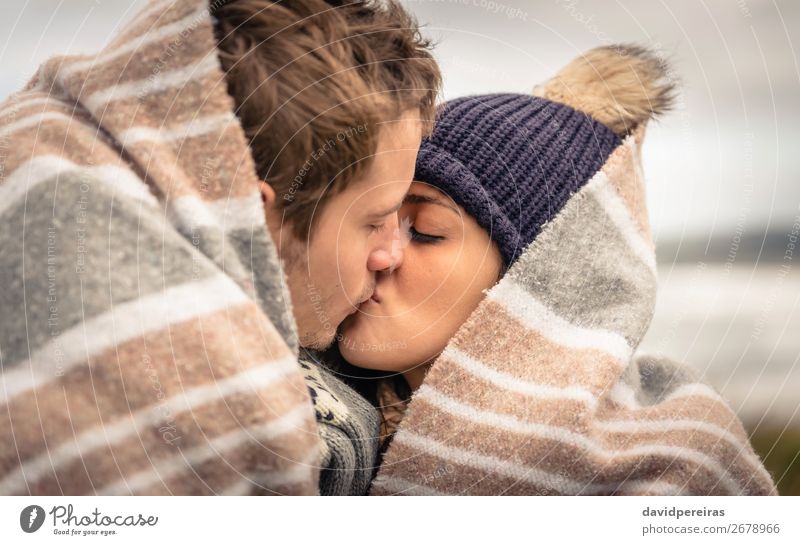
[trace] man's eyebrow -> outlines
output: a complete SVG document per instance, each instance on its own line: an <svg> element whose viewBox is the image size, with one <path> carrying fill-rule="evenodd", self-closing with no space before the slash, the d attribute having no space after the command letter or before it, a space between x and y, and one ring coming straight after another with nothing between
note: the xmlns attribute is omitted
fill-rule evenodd
<svg viewBox="0 0 800 545"><path fill-rule="evenodd" d="M415 204L433 204L442 206L458 214L460 213L453 205L437 197L413 193L408 193L404 199L404 203Z"/></svg>
<svg viewBox="0 0 800 545"><path fill-rule="evenodd" d="M385 210L369 214L369 218L379 218L384 217L397 212L401 207L404 201L402 201Z"/></svg>

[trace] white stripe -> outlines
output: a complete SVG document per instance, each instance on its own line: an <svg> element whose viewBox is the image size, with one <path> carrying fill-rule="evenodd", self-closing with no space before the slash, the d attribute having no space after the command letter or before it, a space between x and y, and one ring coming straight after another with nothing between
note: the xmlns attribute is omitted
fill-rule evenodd
<svg viewBox="0 0 800 545"><path fill-rule="evenodd" d="M524 435L529 435L566 444L586 452L601 459L603 464L609 463L636 456L659 455L687 459L706 468L718 476L720 481L724 482L732 494L737 495L741 494L741 488L728 476L726 471L719 463L702 452L687 448L670 445L650 444L623 449L609 450L591 436L573 432L565 428L522 421L514 416L481 410L444 395L430 386L423 384L416 393L415 397L424 399L428 402L458 418L465 419L475 423Z"/></svg>
<svg viewBox="0 0 800 545"><path fill-rule="evenodd" d="M13 397L42 386L57 378L53 372L53 354L57 352L61 355L59 362L63 373L80 364L85 363L86 359L129 340L201 316L250 301L246 295L231 278L221 274L215 276L175 286L120 304L115 304L112 310L82 322L65 331L57 338L35 351L29 360L12 365L3 371L3 389L0 393L0 404L7 404Z"/></svg>
<svg viewBox="0 0 800 545"><path fill-rule="evenodd" d="M708 385L703 383L691 383L689 384L685 384L675 389L666 396L665 395L664 401L668 401L685 397L690 397L694 396L705 397L718 402L723 405L733 414L735 414L729 407L727 402L712 388Z"/></svg>
<svg viewBox="0 0 800 545"><path fill-rule="evenodd" d="M632 350L623 336L614 332L598 328L586 328L571 324L537 300L524 288L518 284L510 277L506 276L488 292L487 297L505 307L506 311L529 329L533 330L556 344L575 349L597 349L610 354L621 366L628 363Z"/></svg>
<svg viewBox="0 0 800 545"><path fill-rule="evenodd" d="M740 452L751 466L765 478L771 481L771 477L761 462L753 457L746 447L731 433L716 425L698 421L687 420L678 422L682 422L687 426L694 428L701 428L706 432L724 438L733 445L740 448ZM739 418L730 408L727 402L719 396L714 389L704 383L691 383L679 387L664 398L661 403L688 397L704 397L715 402L729 414L733 420ZM633 388L626 384L619 382L609 391L609 398L613 401L624 406L630 410L639 410L648 407L642 405L636 400ZM608 431L625 432L624 426L629 426L631 421L626 420L617 425L613 422L599 422L600 427L606 427ZM656 426L647 426L641 425L642 429L648 429L648 431L659 431ZM656 424L663 421L648 421Z"/></svg>
<svg viewBox="0 0 800 545"><path fill-rule="evenodd" d="M630 410L635 410L641 408L641 406L637 400L633 388L619 381L617 381L608 392L608 399Z"/></svg>
<svg viewBox="0 0 800 545"><path fill-rule="evenodd" d="M188 122L174 125L168 128L162 127L157 128L145 127L132 127L122 132L119 139L123 147L127 147L133 144L145 141L161 144L203 135L212 132L222 132L228 124L235 122L235 116L231 111L224 114L195 118Z"/></svg>
<svg viewBox="0 0 800 545"><path fill-rule="evenodd" d="M408 495L412 494L416 495L439 496L444 496L448 494L439 490L423 485L417 484L402 478L393 476L385 479L379 478L373 480L372 487L377 488L381 488L390 492Z"/></svg>
<svg viewBox="0 0 800 545"><path fill-rule="evenodd" d="M75 117L60 112L44 111L27 116L19 120L0 128L0 139L20 130L34 126L39 126L42 122L53 121L70 123L74 121L76 124L89 129L96 130Z"/></svg>
<svg viewBox="0 0 800 545"><path fill-rule="evenodd" d="M47 452L27 461L2 478L0 482L0 495L10 495L25 489L26 483L33 483L75 460L86 456L95 449L119 443L149 427L156 427L163 422L165 413L174 416L236 393L256 391L267 387L298 369L296 359L290 355L270 363L259 365L227 378L183 391L155 405L149 406L123 418L117 422L92 429L84 432L78 436L55 447L49 446Z"/></svg>
<svg viewBox="0 0 800 545"><path fill-rule="evenodd" d="M703 397L716 402L726 409L732 415L736 417L735 413L730 409L728 402L723 399L715 390L706 384L702 383L691 383L681 385L664 397L661 403L687 397ZM620 381L613 386L609 392L609 399L631 410L641 409L644 406L636 399L634 389L629 385Z"/></svg>
<svg viewBox="0 0 800 545"><path fill-rule="evenodd" d="M89 59L74 62L59 69L59 77L68 77L76 72L100 66L125 54L136 52L145 46L168 39L174 35L178 35L197 26L208 13L208 8L204 6L179 20L162 26L149 29L142 35L130 39L122 45L115 47Z"/></svg>
<svg viewBox="0 0 800 545"><path fill-rule="evenodd" d="M653 420L639 421L635 420L595 421L596 427L607 433L623 433L627 434L646 433L663 433L673 431L687 431L704 433L725 441L735 448L738 452L754 470L760 472L764 476L768 475L760 462L754 459L750 454L746 446L733 434L721 427L711 423L685 419L663 419L661 420Z"/></svg>
<svg viewBox="0 0 800 545"><path fill-rule="evenodd" d="M455 447L450 446L420 435L415 434L405 429L399 429L393 441L405 444L448 461L502 475L518 481L531 483L539 487L556 490L562 494L590 494L611 493L615 487L607 485L588 485L568 478L561 475L549 473L533 467L529 467Z"/></svg>
<svg viewBox="0 0 800 545"><path fill-rule="evenodd" d="M617 191L611 184L606 174L601 169L586 186L586 190L592 194L614 224L620 234L636 257L645 265L654 276L656 275L656 264L655 251L645 240L641 234L638 226L631 216L629 208L623 201Z"/></svg>
<svg viewBox="0 0 800 545"><path fill-rule="evenodd" d="M10 112L14 111L15 115L10 117L15 117L16 113L23 109L30 108L37 105L59 107L68 107L68 105L63 101L49 96L43 97L38 96L16 101L9 99L6 101L8 105L0 110L0 120L5 121L2 118L6 117Z"/></svg>
<svg viewBox="0 0 800 545"><path fill-rule="evenodd" d="M39 184L53 180L68 173L87 177L101 182L114 189L114 194L124 195L152 206L157 206L158 202L145 183L141 180L129 169L111 165L81 166L57 155L41 155L33 158L16 168L9 176L5 183L0 184L0 215L18 201L24 197L31 188Z"/></svg>
<svg viewBox="0 0 800 545"><path fill-rule="evenodd" d="M255 227L265 226L265 217L263 205L260 198L255 194L249 197L222 199L207 201L195 196L185 196L170 201L168 213L173 224L190 231L199 228L213 228L227 232L238 229L246 229L251 230Z"/></svg>
<svg viewBox="0 0 800 545"><path fill-rule="evenodd" d="M402 478L393 476L384 479L380 478L373 481L372 487L386 490L393 493L407 495L417 495L440 496L450 495L444 491L417 484ZM642 495L646 493L658 495L685 495L686 493L683 488L656 480L637 480L623 482L615 491L635 495Z"/></svg>
<svg viewBox="0 0 800 545"><path fill-rule="evenodd" d="M104 105L111 102L136 97L142 98L168 89L183 87L189 82L200 78L219 68L218 60L212 52L199 61L169 72L165 72L157 76L110 86L92 93L85 101L85 105L90 111L97 112Z"/></svg>
<svg viewBox="0 0 800 545"><path fill-rule="evenodd" d="M591 410L597 407L597 399L590 391L577 386L557 387L525 381L514 376L501 372L489 367L482 362L472 357L451 344L444 351L442 355L473 375L506 390L528 396L543 399L571 399L585 403Z"/></svg>
<svg viewBox="0 0 800 545"><path fill-rule="evenodd" d="M234 450L252 441L272 441L281 436L300 428L309 416L309 408L307 404L301 403L287 413L270 422L248 428L240 428L212 439L205 444L184 450L180 453L162 460L154 461L150 467L133 475L110 484L97 491L97 495L127 495L165 481L218 456L225 452ZM309 480L312 474L312 466L308 465L282 472L259 474L264 478L276 477L283 481L278 483L263 482L266 486L277 486ZM315 446L313 456L317 456ZM222 460L220 464L228 464Z"/></svg>

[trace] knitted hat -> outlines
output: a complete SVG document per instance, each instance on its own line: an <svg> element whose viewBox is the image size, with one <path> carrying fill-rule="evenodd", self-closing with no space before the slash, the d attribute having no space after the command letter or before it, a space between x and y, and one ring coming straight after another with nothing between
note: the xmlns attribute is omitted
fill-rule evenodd
<svg viewBox="0 0 800 545"><path fill-rule="evenodd" d="M439 188L472 215L498 245L507 269L535 238L545 224L557 214L571 196L590 180L625 136L650 118L668 109L672 98L673 86L665 80L666 71L662 62L649 51L634 46L609 46L595 49L573 61L547 83L534 89L535 95L497 94L463 97L448 102L441 107L433 133L422 143L416 165L415 179Z"/></svg>

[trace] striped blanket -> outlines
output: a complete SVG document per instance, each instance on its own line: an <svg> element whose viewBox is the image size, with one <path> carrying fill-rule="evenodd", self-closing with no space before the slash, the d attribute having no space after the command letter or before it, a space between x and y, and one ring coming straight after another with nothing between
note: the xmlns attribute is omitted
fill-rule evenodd
<svg viewBox="0 0 800 545"><path fill-rule="evenodd" d="M219 64L208 2L203 0L161 0L147 6L98 55L54 58L45 63L26 87L0 105L0 270L2 321L0 325L0 494L318 494L320 442L311 401L297 359L297 338L279 259L267 230L254 166Z"/></svg>
<svg viewBox="0 0 800 545"><path fill-rule="evenodd" d="M371 494L420 494L759 495L777 494L773 480L751 447L743 426L726 402L693 372L667 359L648 357L635 353L653 314L657 284L654 250L646 212L639 151L645 130L643 124L619 144L590 181L572 196L457 332L412 398L371 489Z"/></svg>

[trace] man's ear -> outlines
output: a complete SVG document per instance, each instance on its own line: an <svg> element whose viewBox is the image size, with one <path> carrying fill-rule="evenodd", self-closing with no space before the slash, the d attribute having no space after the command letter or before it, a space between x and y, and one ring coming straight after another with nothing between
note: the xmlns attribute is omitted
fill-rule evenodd
<svg viewBox="0 0 800 545"><path fill-rule="evenodd" d="M263 181L259 181L258 185L263 200L266 206L271 207L274 205L276 198L276 194L274 189L267 183Z"/></svg>

